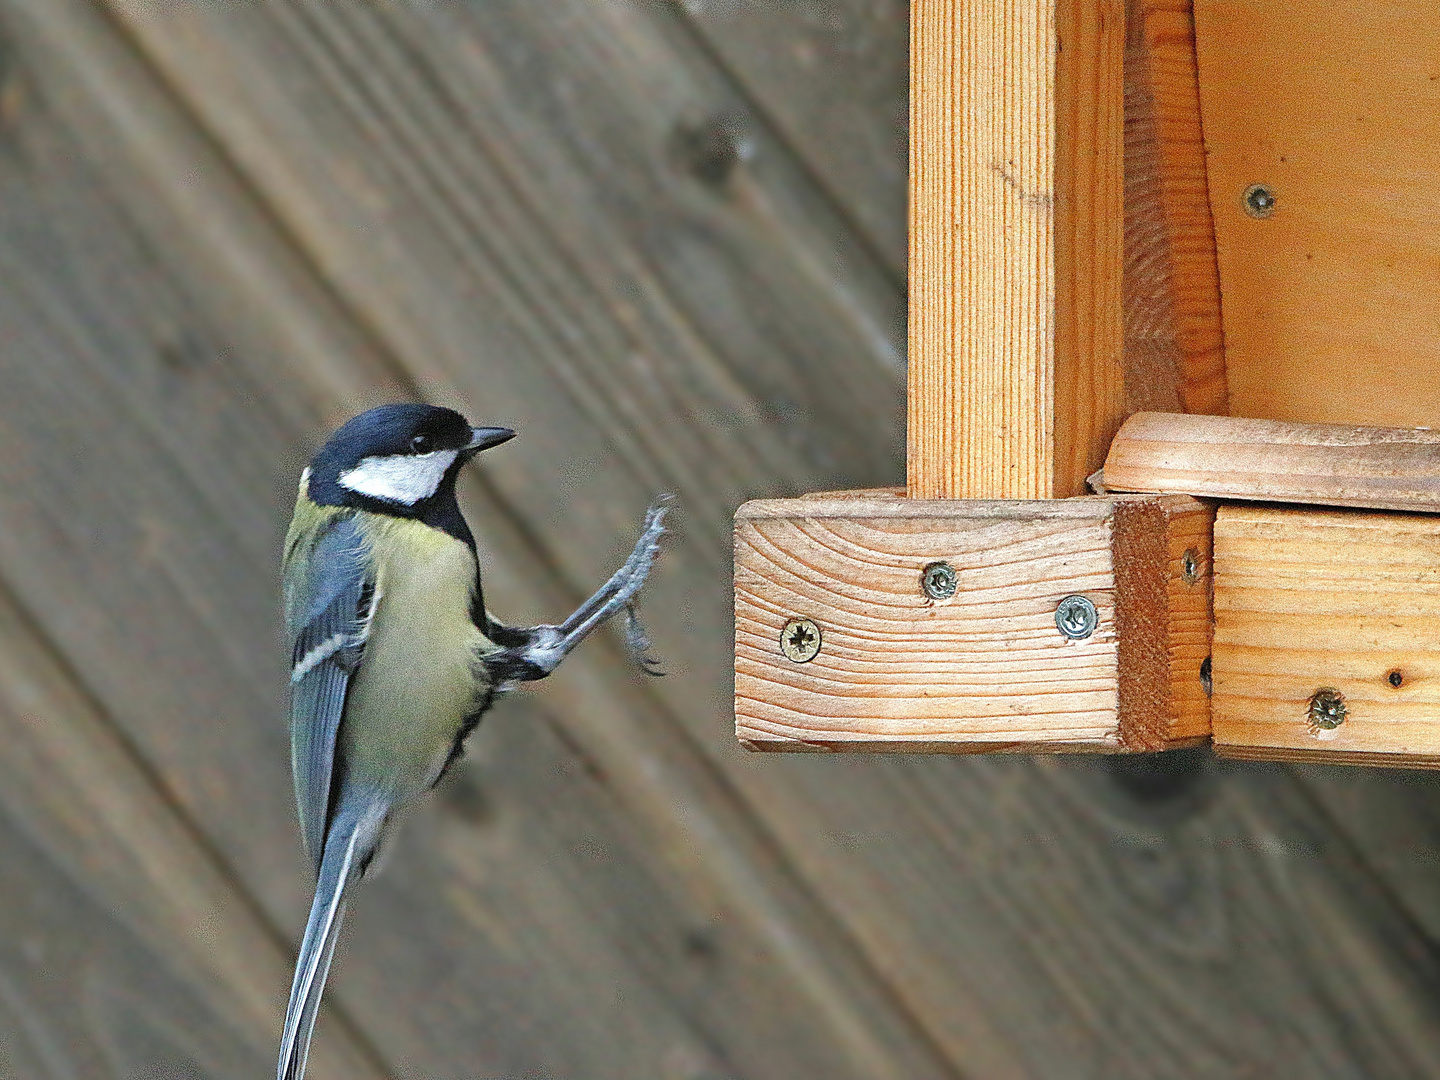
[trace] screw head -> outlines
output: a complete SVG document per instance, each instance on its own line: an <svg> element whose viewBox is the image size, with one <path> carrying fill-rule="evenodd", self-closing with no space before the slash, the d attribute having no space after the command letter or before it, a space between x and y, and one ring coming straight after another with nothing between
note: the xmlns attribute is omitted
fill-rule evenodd
<svg viewBox="0 0 1440 1080"><path fill-rule="evenodd" d="M1071 595L1062 599L1056 609L1055 622L1058 630L1069 640L1082 640L1092 636L1098 625L1098 612L1095 606L1088 598L1078 595Z"/></svg>
<svg viewBox="0 0 1440 1080"><path fill-rule="evenodd" d="M1334 688L1323 687L1316 690L1310 699L1308 709L1308 718L1311 725L1315 728L1330 730L1337 728L1346 718L1348 710L1342 693Z"/></svg>
<svg viewBox="0 0 1440 1080"><path fill-rule="evenodd" d="M1188 585L1193 585L1198 581L1200 574L1200 557L1197 548L1188 548L1183 554L1181 560L1181 573L1183 582Z"/></svg>
<svg viewBox="0 0 1440 1080"><path fill-rule="evenodd" d="M926 596L934 600L942 600L951 598L956 594L958 587L958 577L954 567L942 560L926 565L921 576L921 587Z"/></svg>
<svg viewBox="0 0 1440 1080"><path fill-rule="evenodd" d="M809 619L791 619L785 625L780 636L780 646L782 654L794 663L807 663L817 656L821 647L821 631L817 624Z"/></svg>
<svg viewBox="0 0 1440 1080"><path fill-rule="evenodd" d="M1273 215L1276 205L1276 196L1272 189L1263 184L1253 184L1246 189L1242 195L1242 204L1246 213L1253 217L1260 218L1267 218Z"/></svg>

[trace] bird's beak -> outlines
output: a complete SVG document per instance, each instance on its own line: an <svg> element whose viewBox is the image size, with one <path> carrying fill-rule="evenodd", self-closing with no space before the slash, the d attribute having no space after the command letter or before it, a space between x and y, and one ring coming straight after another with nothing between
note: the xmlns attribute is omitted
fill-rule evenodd
<svg viewBox="0 0 1440 1080"><path fill-rule="evenodd" d="M498 428L472 428L472 435L464 450L471 454L500 445L515 437L516 432L510 429Z"/></svg>

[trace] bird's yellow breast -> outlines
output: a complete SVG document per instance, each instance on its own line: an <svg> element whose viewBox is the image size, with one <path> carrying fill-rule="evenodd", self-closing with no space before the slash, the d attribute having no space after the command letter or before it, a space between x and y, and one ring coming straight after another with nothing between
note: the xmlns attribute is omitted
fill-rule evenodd
<svg viewBox="0 0 1440 1080"><path fill-rule="evenodd" d="M358 517L376 568L377 604L361 664L350 689L340 734L346 766L353 778L385 786L399 802L425 790L433 782L465 718L481 705L487 690L478 661L482 655L497 648L475 627L470 615L477 571L474 553L464 542L416 521L361 512Z"/></svg>

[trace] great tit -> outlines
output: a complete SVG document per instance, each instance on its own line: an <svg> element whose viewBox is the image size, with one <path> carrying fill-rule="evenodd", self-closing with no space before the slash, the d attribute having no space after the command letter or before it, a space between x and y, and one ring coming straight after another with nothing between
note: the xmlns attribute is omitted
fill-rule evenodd
<svg viewBox="0 0 1440 1080"><path fill-rule="evenodd" d="M291 735L294 785L303 842L319 877L298 957L279 1054L278 1080L302 1080L322 992L346 904L346 890L366 872L397 809L435 785L461 753L465 740L497 695L521 682L545 677L592 629L624 610L628 643L647 672L657 673L632 605L656 557L669 497L658 498L647 513L640 538L625 564L561 625L507 626L493 617L484 604L475 543L455 497L456 474L475 454L514 438L506 428L473 427L455 410L420 404L390 404L360 414L336 430L303 472L282 562L285 618L291 650Z"/></svg>

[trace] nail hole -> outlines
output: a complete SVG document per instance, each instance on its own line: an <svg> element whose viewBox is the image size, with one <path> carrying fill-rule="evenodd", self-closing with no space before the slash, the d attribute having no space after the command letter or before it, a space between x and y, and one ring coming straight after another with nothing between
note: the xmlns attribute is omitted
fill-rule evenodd
<svg viewBox="0 0 1440 1080"><path fill-rule="evenodd" d="M1201 663L1199 671L1199 680L1203 690L1207 696L1211 696L1213 692L1212 657L1208 656Z"/></svg>
<svg viewBox="0 0 1440 1080"><path fill-rule="evenodd" d="M1390 686L1398 689L1403 685L1404 681L1403 673L1398 669L1394 669L1389 672L1387 678Z"/></svg>
<svg viewBox="0 0 1440 1080"><path fill-rule="evenodd" d="M923 570L921 579L922 591L932 600L942 600L952 598L958 590L958 578L955 569L943 560L928 564Z"/></svg>
<svg viewBox="0 0 1440 1080"><path fill-rule="evenodd" d="M1330 730L1337 729L1346 718L1348 710L1343 694L1335 688L1323 687L1316 690L1310 699L1308 707L1308 718L1312 728Z"/></svg>
<svg viewBox="0 0 1440 1080"><path fill-rule="evenodd" d="M821 649L822 639L820 628L813 620L803 619L789 619L780 635L780 648L783 656L795 663L807 663L815 658Z"/></svg>
<svg viewBox="0 0 1440 1080"><path fill-rule="evenodd" d="M1242 204L1246 213L1253 217L1260 218L1267 218L1273 215L1276 205L1276 197L1273 190L1262 184L1254 184L1247 188L1242 195Z"/></svg>
<svg viewBox="0 0 1440 1080"><path fill-rule="evenodd" d="M1193 585L1198 581L1200 574L1200 558L1198 550L1194 548L1189 548L1182 554L1181 565L1182 579L1186 585Z"/></svg>

